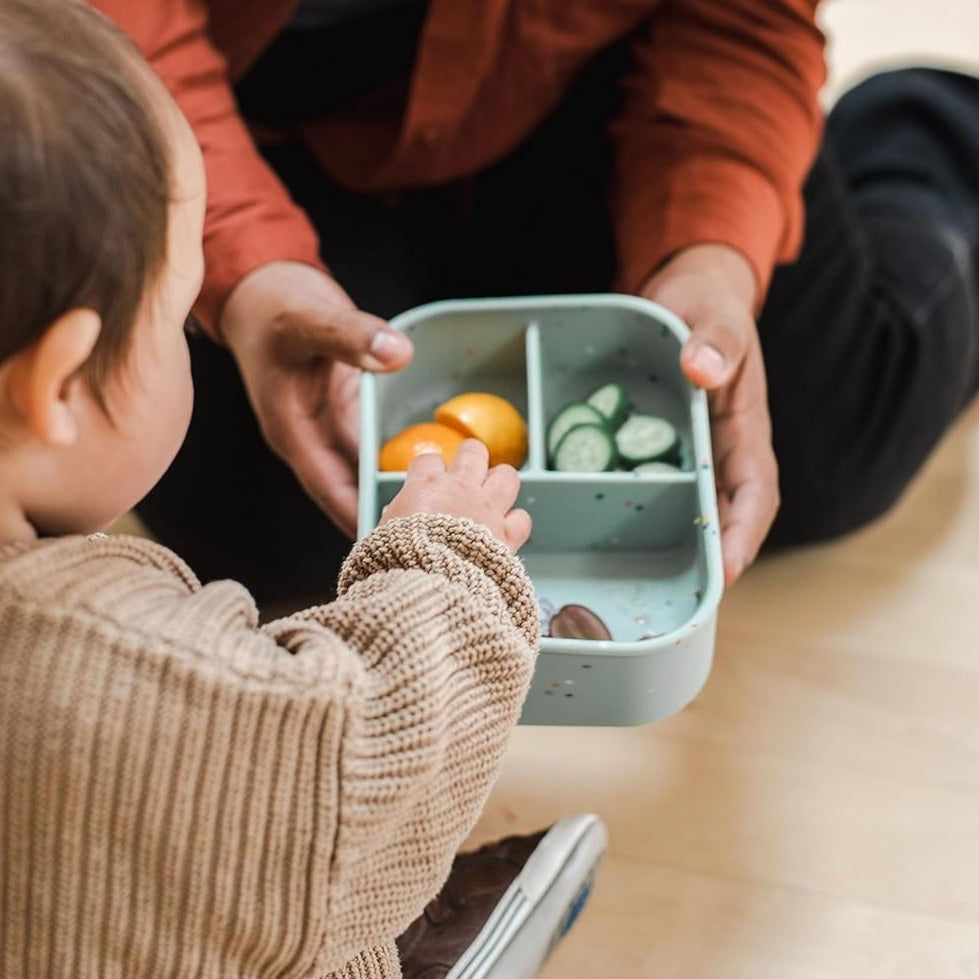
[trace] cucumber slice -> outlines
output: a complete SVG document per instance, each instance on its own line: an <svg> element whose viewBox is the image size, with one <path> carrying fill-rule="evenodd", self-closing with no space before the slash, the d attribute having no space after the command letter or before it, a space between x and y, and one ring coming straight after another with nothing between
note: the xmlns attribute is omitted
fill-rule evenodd
<svg viewBox="0 0 979 979"><path fill-rule="evenodd" d="M566 433L576 425L585 424L605 425L605 419L598 410L584 402L572 402L560 410L552 420L547 433L547 446L549 456L553 459L558 445Z"/></svg>
<svg viewBox="0 0 979 979"><path fill-rule="evenodd" d="M678 458L679 441L675 427L664 419L657 416L636 414L631 416L616 432L614 438L619 455L624 465L630 469L642 463Z"/></svg>
<svg viewBox="0 0 979 979"><path fill-rule="evenodd" d="M585 423L576 425L565 432L555 449L553 463L555 470L563 472L603 472L613 469L618 461L615 440L604 424Z"/></svg>
<svg viewBox="0 0 979 979"><path fill-rule="evenodd" d="M647 462L636 465L632 471L636 474L657 474L672 475L682 472L679 466L659 460L655 461Z"/></svg>
<svg viewBox="0 0 979 979"><path fill-rule="evenodd" d="M614 382L608 382L595 389L586 397L585 402L595 408L606 420L610 428L614 430L620 427L628 417L631 405L630 399L625 389L621 384Z"/></svg>

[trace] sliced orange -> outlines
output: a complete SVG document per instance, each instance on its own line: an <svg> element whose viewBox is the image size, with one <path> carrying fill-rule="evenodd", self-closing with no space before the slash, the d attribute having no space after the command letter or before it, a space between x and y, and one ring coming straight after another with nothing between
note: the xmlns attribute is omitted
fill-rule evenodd
<svg viewBox="0 0 979 979"><path fill-rule="evenodd" d="M413 458L423 453L438 453L448 464L465 437L455 428L435 422L424 422L412 425L393 436L384 443L379 452L378 466L381 471L397 472L406 471Z"/></svg>
<svg viewBox="0 0 979 979"><path fill-rule="evenodd" d="M525 461L528 450L528 440L526 423L516 408L507 400L497 395L483 392L472 392L458 395L445 402L435 409L434 416L436 421L455 428L464 435L481 441L488 447L491 466L506 462L518 469Z"/></svg>

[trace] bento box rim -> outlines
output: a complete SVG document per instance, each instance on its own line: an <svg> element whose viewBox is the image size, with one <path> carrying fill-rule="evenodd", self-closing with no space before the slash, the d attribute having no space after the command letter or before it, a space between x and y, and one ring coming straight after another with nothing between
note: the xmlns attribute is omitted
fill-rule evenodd
<svg viewBox="0 0 979 979"><path fill-rule="evenodd" d="M632 641L564 639L541 637L541 652L592 656L599 654L632 657L681 644L711 622L716 614L724 589L723 570L712 456L710 449L709 411L705 391L691 386L690 397L691 428L694 462L700 509L699 523L703 534L707 579L695 612L676 629L652 638ZM609 309L630 310L650 317L667 326L681 345L690 334L689 326L669 309L644 298L618 293L577 294L439 300L414 307L390 319L391 327L403 332L407 327L439 315L478 312L523 312L531 316L534 312L580 309ZM366 430L375 423L376 377L365 370L361 378L361 444ZM376 467L368 467L362 454L360 472L361 481L368 477L376 481ZM366 536L372 527L359 526L359 537Z"/></svg>

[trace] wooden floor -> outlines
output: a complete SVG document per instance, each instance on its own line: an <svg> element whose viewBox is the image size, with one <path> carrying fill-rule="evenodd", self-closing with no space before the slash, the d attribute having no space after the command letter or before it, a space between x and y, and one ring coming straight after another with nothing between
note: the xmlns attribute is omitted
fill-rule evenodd
<svg viewBox="0 0 979 979"><path fill-rule="evenodd" d="M610 847L587 910L542 974L547 979L654 977L658 979L947 979L979 976L979 407L954 430L900 506L879 524L842 542L762 561L725 596L721 608L715 666L705 690L687 710L654 725L625 729L518 728L500 781L474 837L478 841L543 826L563 814L593 809L609 826Z"/></svg>
<svg viewBox="0 0 979 979"><path fill-rule="evenodd" d="M876 525L842 542L764 560L725 596L721 606L715 666L705 690L688 709L654 725L629 729L518 728L502 777L472 841L543 827L562 814L596 810L608 824L611 842L592 899L541 975L549 979L979 979L979 406L954 429L897 509ZM938 56L979 71L979 4L972 0L836 0L824 9L833 40L828 102L851 79L880 63Z"/></svg>

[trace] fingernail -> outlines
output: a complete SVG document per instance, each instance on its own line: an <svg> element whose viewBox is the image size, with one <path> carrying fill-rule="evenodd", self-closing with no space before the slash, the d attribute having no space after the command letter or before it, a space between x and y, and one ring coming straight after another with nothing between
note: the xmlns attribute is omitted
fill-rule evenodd
<svg viewBox="0 0 979 979"><path fill-rule="evenodd" d="M690 365L700 373L711 378L719 377L723 373L725 366L725 360L722 354L714 346L706 345L696 349L690 361Z"/></svg>
<svg viewBox="0 0 979 979"><path fill-rule="evenodd" d="M370 354L377 360L384 363L394 360L400 360L411 351L410 342L401 334L393 330L380 330L373 335L369 350Z"/></svg>

